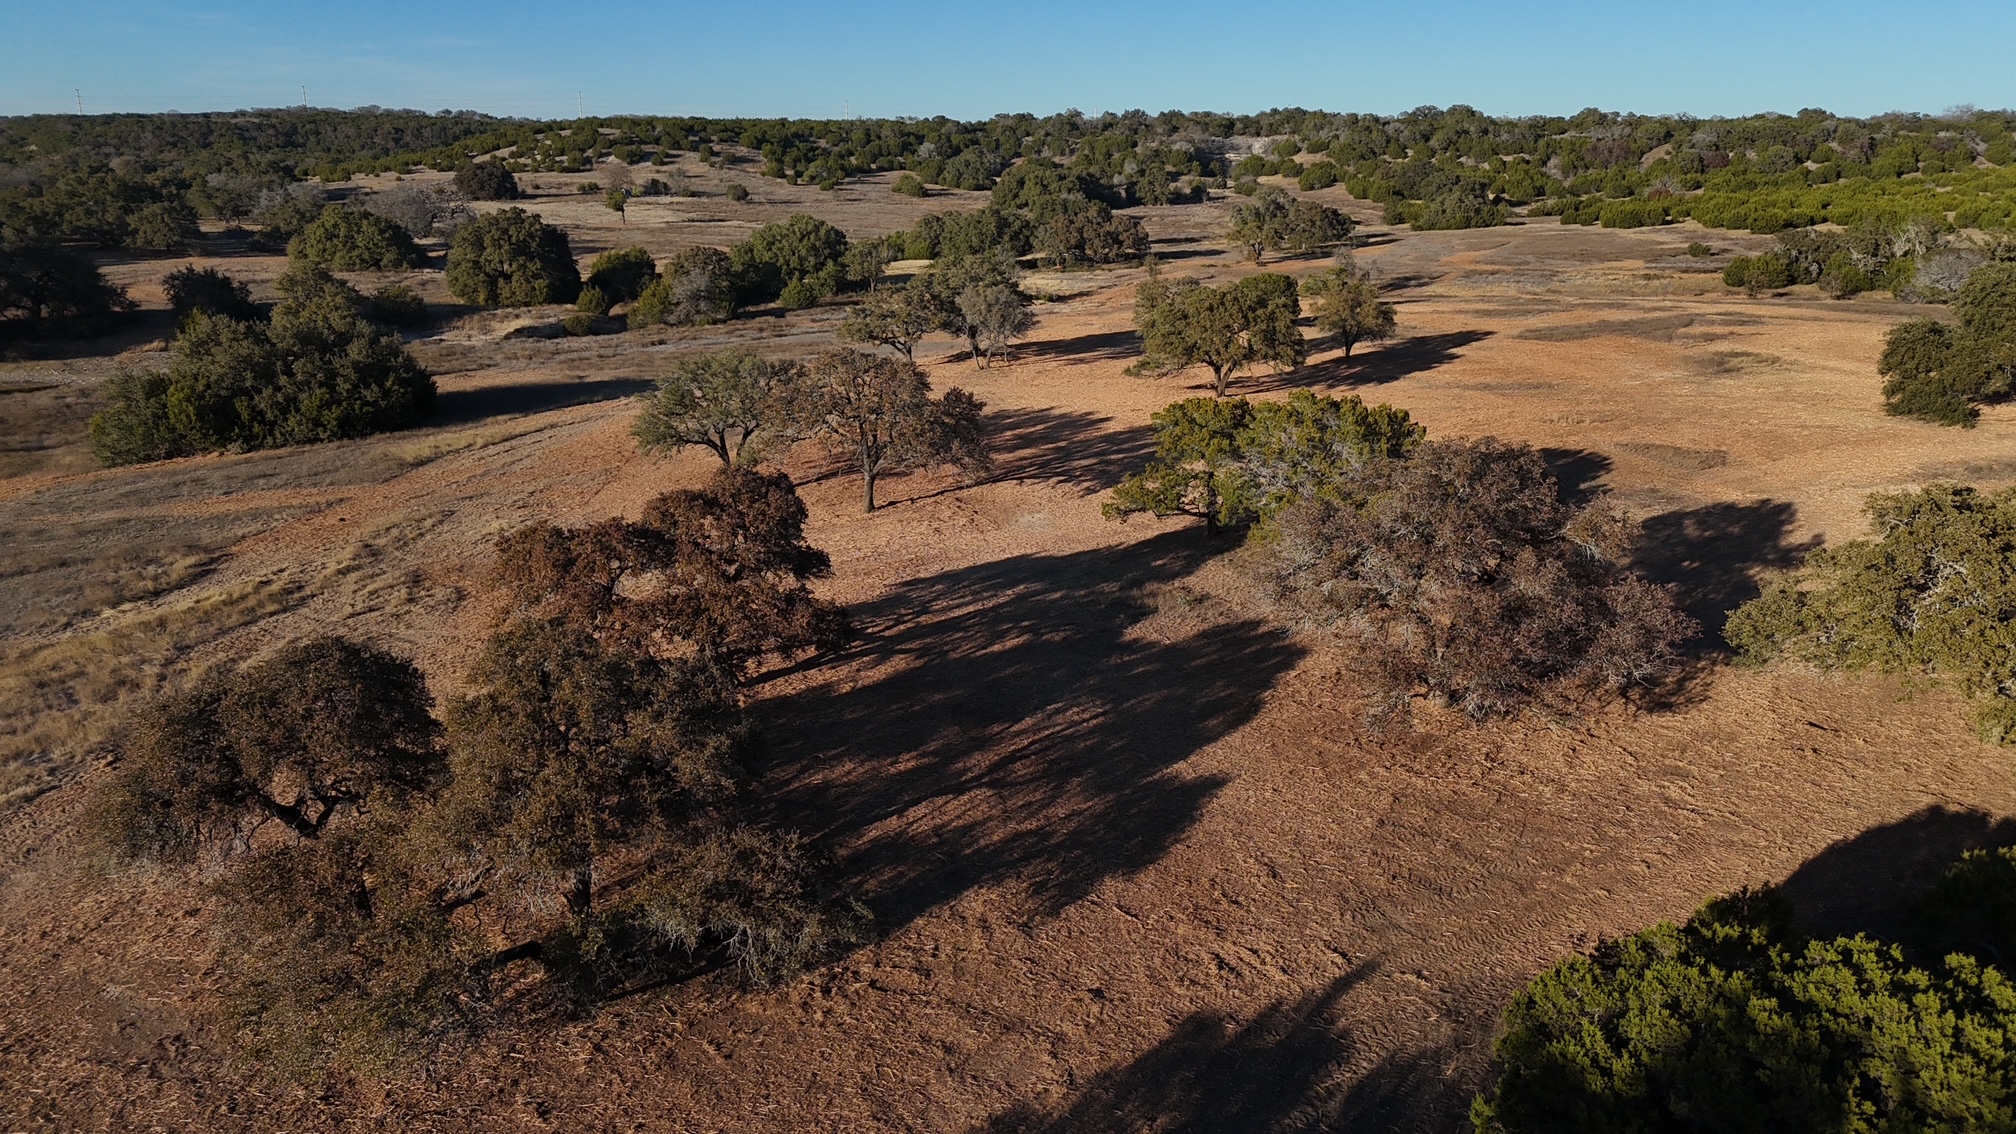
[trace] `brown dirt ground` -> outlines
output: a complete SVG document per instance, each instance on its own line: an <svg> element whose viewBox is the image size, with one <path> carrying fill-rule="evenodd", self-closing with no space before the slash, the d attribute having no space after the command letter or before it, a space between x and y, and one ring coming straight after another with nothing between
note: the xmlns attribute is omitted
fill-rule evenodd
<svg viewBox="0 0 2016 1134"><path fill-rule="evenodd" d="M235 1061L211 1024L215 963L183 874L96 875L80 860L71 825L94 776L71 748L12 769L17 802L0 823L0 1113L10 1130L1130 1131L1454 1129L1485 1073L1496 1012L1520 982L1561 956L1745 884L1781 880L1816 928L1883 928L1907 884L1970 844L2007 837L2016 796L2007 753L1976 742L1954 697L1875 680L1705 666L1665 706L1470 728L1429 717L1414 731L1367 733L1341 661L1269 624L1236 562L1184 522L1103 522L1100 495L1148 448L1148 413L1205 387L1202 374L1129 378L1132 269L1064 278L1013 362L982 371L927 342L933 381L976 389L999 436L1000 474L974 488L928 473L892 481L876 515L859 514L856 483L802 454L792 466L863 640L842 658L764 681L754 707L773 743L762 772L776 818L825 839L866 891L882 931L877 943L797 983L748 993L709 980L626 1000L548 1035L502 1035L447 1052L413 1077L289 1087ZM90 472L73 439L107 357L52 358L0 367L4 396L5 666L151 650L106 682L38 677L10 729L61 717L76 746L101 735L132 695L183 672L328 627L409 650L449 694L488 622L482 573L487 540L533 516L573 522L639 509L654 493L704 477L707 460L637 456L626 401L672 353L730 336L800 351L824 340L837 314L824 308L701 334L506 343L496 316L461 315L415 344L442 376L444 424L347 445ZM1733 297L1683 252L1689 238L1740 251L1750 239L1676 229L1615 233L1539 223L1485 232L1372 234L1358 258L1395 285L1405 337L1346 362L1325 351L1294 374L1247 376L1239 391L1264 398L1309 385L1404 405L1437 436L1491 434L1541 445L1572 491L1605 490L1648 525L1640 562L1710 623L1811 545L1858 534L1864 495L1942 478L2016 478L2016 409L1994 409L1970 432L1886 418L1878 410L1872 360L1899 304ZM642 238L656 250L726 235L720 200L634 211L626 226L586 199L537 203L577 230L577 250ZM749 178L764 219L811 205L858 235L926 211L875 186L825 196ZM1247 271L1213 242L1225 205L1145 211L1169 270L1223 278ZM168 579L141 570L174 553L197 565ZM82 580L123 571L132 585L86 595ZM121 637L146 617L168 628Z"/></svg>

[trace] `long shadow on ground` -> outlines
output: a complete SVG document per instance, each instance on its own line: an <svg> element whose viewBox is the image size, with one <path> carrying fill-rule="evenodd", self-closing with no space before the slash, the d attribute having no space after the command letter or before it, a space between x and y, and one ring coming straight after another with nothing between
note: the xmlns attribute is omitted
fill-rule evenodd
<svg viewBox="0 0 2016 1134"><path fill-rule="evenodd" d="M1340 357L1277 374L1245 379L1235 383L1239 392L1248 393L1317 386L1358 386L1381 385L1443 366L1459 358L1461 349L1490 337L1494 331L1469 330L1404 338L1374 349L1361 349L1348 361Z"/></svg>
<svg viewBox="0 0 2016 1134"><path fill-rule="evenodd" d="M970 1134L1105 1134L1112 1131L1156 1131L1163 1134L1279 1134L1302 1132L1449 1128L1460 1115L1465 1099L1449 1080L1435 1051L1392 1056L1343 1085L1340 1081L1353 1050L1351 1035L1333 1023L1335 1008L1344 995L1378 969L1369 962L1318 991L1278 1001L1243 1023L1209 1010L1190 1014L1153 1048L1132 1061L1094 1076L1058 1109L1021 1104L999 1114Z"/></svg>
<svg viewBox="0 0 2016 1134"><path fill-rule="evenodd" d="M1250 620L1224 620L1173 642L1127 633L1150 609L1142 588L1182 577L1218 547L1188 529L1122 548L1060 555L1023 555L916 580L855 611L865 657L823 685L761 703L756 710L776 743L772 763L774 819L846 846L847 872L863 886L885 932L977 886L1006 884L1026 895L1031 916L1053 915L1109 878L1154 864L1194 824L1225 779L1182 772L1175 765L1253 717L1263 695L1305 652L1272 627Z"/></svg>
<svg viewBox="0 0 2016 1134"><path fill-rule="evenodd" d="M1968 850L2016 845L2016 821L1977 810L1933 805L1890 823L1874 827L1830 845L1798 868L1780 887L1804 930L1822 937L1863 933L1882 940L1910 940L1916 930L1913 905Z"/></svg>
<svg viewBox="0 0 2016 1134"><path fill-rule="evenodd" d="M1652 581L1675 585L1683 609L1703 626L1700 647L1714 651L1727 647L1723 635L1729 612L1760 594L1760 578L1766 572L1796 568L1821 541L1818 536L1797 542L1789 538L1798 518L1795 504L1768 499L1749 503L1721 502L1663 513L1647 519L1633 557L1633 567Z"/></svg>
<svg viewBox="0 0 2016 1134"><path fill-rule="evenodd" d="M435 411L424 423L429 426L464 424L496 416L532 414L566 407L633 396L654 387L654 383L646 378L629 379L595 379L575 381L549 381L494 385L444 392L437 395Z"/></svg>
<svg viewBox="0 0 2016 1134"><path fill-rule="evenodd" d="M1100 490L1111 488L1128 474L1141 468L1154 451L1153 429L1147 423L1121 428L1110 428L1111 417L1091 413L1047 408L993 411L986 416L991 446L998 453L1014 454L997 467L996 480L1057 480Z"/></svg>

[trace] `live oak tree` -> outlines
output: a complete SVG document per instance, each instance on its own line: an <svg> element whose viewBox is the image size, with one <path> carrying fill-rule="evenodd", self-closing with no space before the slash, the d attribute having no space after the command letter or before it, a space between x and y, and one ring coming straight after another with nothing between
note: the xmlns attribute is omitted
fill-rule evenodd
<svg viewBox="0 0 2016 1134"><path fill-rule="evenodd" d="M681 359L662 381L633 425L633 432L646 452L691 445L705 446L727 466L746 466L755 462L770 448L790 440L795 386L801 379L801 369L796 363L767 359L745 349L734 348Z"/></svg>
<svg viewBox="0 0 2016 1134"><path fill-rule="evenodd" d="M1306 345L1296 324L1300 311L1295 281L1289 276L1264 273L1217 288L1188 279L1169 281L1154 277L1138 287L1134 317L1145 346L1144 369L1168 372L1202 364L1212 371L1214 394L1224 396L1235 373L1262 361L1283 368L1298 366L1306 357Z"/></svg>
<svg viewBox="0 0 2016 1134"><path fill-rule="evenodd" d="M1205 518L1208 535L1221 527L1268 516L1300 500L1333 499L1351 484L1351 475L1372 460L1405 456L1419 444L1426 432L1403 410L1387 405L1368 406L1356 395L1340 399L1298 390L1285 402L1249 403L1246 399L1194 398L1172 404L1153 416L1157 446L1155 457L1143 471L1125 477L1103 509L1110 519L1145 512L1160 516L1187 514Z"/></svg>
<svg viewBox="0 0 2016 1134"><path fill-rule="evenodd" d="M1033 324L1028 299L1014 286L1003 283L976 283L963 290L958 297L957 305L965 324L976 332L982 364L990 367L998 352L1005 350L1012 342L1026 335Z"/></svg>
<svg viewBox="0 0 2016 1134"><path fill-rule="evenodd" d="M1013 254L1004 249L997 248L986 252L940 258L923 277L925 292L936 313L936 328L964 338L977 367L982 357L982 327L969 318L959 299L973 288L1005 287L1014 288L1022 275Z"/></svg>
<svg viewBox="0 0 2016 1134"><path fill-rule="evenodd" d="M1381 299L1375 280L1346 266L1304 277L1299 284L1300 295L1313 303L1315 325L1343 345L1345 359L1349 359L1355 346L1362 342L1380 342L1394 337L1397 322L1395 305Z"/></svg>
<svg viewBox="0 0 2016 1134"><path fill-rule="evenodd" d="M524 616L569 625L591 636L602 649L673 661L698 659L723 681L738 682L760 658L836 648L844 642L847 626L839 611L813 596L806 582L830 573L829 559L803 539L805 509L785 473L765 475L745 469L722 469L702 488L668 492L650 502L638 520L613 519L574 528L534 523L501 541L496 578Z"/></svg>
<svg viewBox="0 0 2016 1134"><path fill-rule="evenodd" d="M1338 210L1310 201L1295 199L1277 187L1265 186L1257 190L1250 201L1234 208L1230 236L1232 242L1242 248L1256 264L1267 251L1309 252L1341 244L1349 238L1352 226L1350 219Z"/></svg>
<svg viewBox="0 0 2016 1134"><path fill-rule="evenodd" d="M473 163L457 171L454 180L455 188L474 200L511 200L520 197L520 190L515 177L503 163L494 160Z"/></svg>
<svg viewBox="0 0 2016 1134"><path fill-rule="evenodd" d="M1698 628L1675 607L1669 592L1632 574L1626 566L1638 526L1598 505L1568 505L1536 450L1487 440L1425 442L1405 457L1372 460L1348 472L1334 491L1293 503L1275 515L1271 588L1305 626L1340 639L1362 663L1380 714L1403 715L1419 694L1447 702L1473 718L1497 717L1537 705L1565 711L1654 678Z"/></svg>
<svg viewBox="0 0 2016 1134"><path fill-rule="evenodd" d="M795 394L801 428L824 441L831 451L851 463L863 477L864 510L872 512L876 506L875 489L878 478L891 471L937 464L955 465L972 478L992 467L984 445L981 402L956 386L935 399L923 373L909 361L842 348L822 353L807 366L806 381Z"/></svg>
<svg viewBox="0 0 2016 1134"><path fill-rule="evenodd" d="M426 259L406 230L395 222L371 212L343 205L331 205L287 245L290 261L335 270L394 270L420 266Z"/></svg>
<svg viewBox="0 0 2016 1134"><path fill-rule="evenodd" d="M208 678L189 691L162 699L145 709L122 739L118 771L95 805L99 828L122 857L185 860L206 849L240 849L266 824L277 824L298 838L315 840L343 821L429 789L446 770L431 702L421 675L410 663L380 650L331 636L294 643L266 660Z"/></svg>
<svg viewBox="0 0 2016 1134"><path fill-rule="evenodd" d="M913 361L916 342L944 321L941 303L924 277L914 277L902 287L888 287L871 291L850 311L836 333L842 341L885 346L900 352L906 360Z"/></svg>

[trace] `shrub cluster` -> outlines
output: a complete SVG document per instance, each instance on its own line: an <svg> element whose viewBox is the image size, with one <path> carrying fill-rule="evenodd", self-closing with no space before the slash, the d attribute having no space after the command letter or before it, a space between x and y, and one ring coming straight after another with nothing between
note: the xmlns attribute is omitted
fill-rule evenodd
<svg viewBox="0 0 2016 1134"><path fill-rule="evenodd" d="M1978 405L2009 397L2016 386L2016 263L1993 263L1971 272L1953 301L1954 324L1925 318L1900 324L1888 333L1878 369L1885 380L1882 390L1886 412L1955 425L1972 426L1978 417Z"/></svg>
<svg viewBox="0 0 2016 1134"><path fill-rule="evenodd" d="M1335 247L1349 240L1352 228L1351 220L1338 210L1309 201L1291 198L1287 193L1270 186L1257 189L1250 202L1236 206L1233 211L1230 238L1234 244L1243 248L1257 264L1268 250L1304 253Z"/></svg>
<svg viewBox="0 0 2016 1134"><path fill-rule="evenodd" d="M662 324L677 326L721 322L733 317L738 298L731 256L715 248L697 247L676 252L663 266L658 276L645 284L627 315L631 329Z"/></svg>
<svg viewBox="0 0 2016 1134"><path fill-rule="evenodd" d="M2016 987L1999 968L2016 942L2016 854L1976 851L1951 868L1921 907L1920 968L1903 949L1862 936L1812 939L1794 927L1784 900L1771 891L1746 891L1708 903L1683 925L1661 924L1559 964L1526 986L1507 1008L1495 1048L1496 1082L1473 1104L1471 1119L1478 1134L1609 1134L1616 1131L1972 1130L2001 1128L2016 1105Z"/></svg>
<svg viewBox="0 0 2016 1134"><path fill-rule="evenodd" d="M396 270L421 266L426 259L407 230L394 221L376 213L340 205L331 205L286 245L290 261L332 270Z"/></svg>
<svg viewBox="0 0 2016 1134"><path fill-rule="evenodd" d="M514 200L520 197L521 193L515 177L506 165L497 161L482 161L467 165L457 171L454 178L455 189L473 200Z"/></svg>
<svg viewBox="0 0 2016 1134"><path fill-rule="evenodd" d="M156 703L123 737L117 770L92 804L93 825L119 858L221 861L211 885L233 1019L258 1055L303 1073L330 1064L367 1068L405 1059L437 1038L524 1010L583 1004L730 960L757 982L784 978L863 939L867 912L833 882L827 861L797 835L765 828L747 815L745 759L756 739L740 708L739 684L761 658L832 647L847 635L844 614L811 596L805 581L827 571L827 557L803 541L804 508L786 478L737 470L650 502L642 517L568 529L536 524L501 541L496 575L511 604L457 698L437 721L421 675L404 659L336 638L311 639ZM267 824L284 828L287 839L259 838Z"/></svg>
<svg viewBox="0 0 2016 1134"><path fill-rule="evenodd" d="M372 324L373 302L318 269L296 268L281 279L284 298L265 322L191 310L181 326L166 371L123 371L106 384L107 407L90 421L93 453L108 466L208 451L256 449L340 439L407 427L431 411L435 390L432 379L410 356L396 335Z"/></svg>
<svg viewBox="0 0 2016 1134"><path fill-rule="evenodd" d="M581 279L566 233L520 208L512 207L478 218L456 230L447 259L446 281L451 291L466 303L482 306L516 307L575 302L581 292Z"/></svg>
<svg viewBox="0 0 2016 1134"><path fill-rule="evenodd" d="M1865 506L1875 535L1811 553L1802 571L1778 580L1731 615L1725 637L1751 661L1787 658L1826 668L1931 676L1951 683L1977 703L1977 725L1989 741L2016 744L2016 656L2007 644L2009 627L2016 624L2016 578L2009 570L2011 551L2016 548L2016 488L1987 494L1965 486L1935 485L1919 492L1871 496Z"/></svg>

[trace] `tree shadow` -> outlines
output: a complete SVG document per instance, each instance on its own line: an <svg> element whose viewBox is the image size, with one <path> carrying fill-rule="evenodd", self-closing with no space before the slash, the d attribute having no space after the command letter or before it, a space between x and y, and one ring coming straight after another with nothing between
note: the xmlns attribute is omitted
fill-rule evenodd
<svg viewBox="0 0 2016 1134"><path fill-rule="evenodd" d="M1919 930L1913 907L1947 869L1968 850L2016 845L2016 820L2000 819L1984 811L1933 804L1906 817L1833 843L1803 864L1780 885L1780 892L1791 902L1799 927L1816 936L1851 935L1860 932L1885 941L1910 941Z"/></svg>
<svg viewBox="0 0 2016 1134"><path fill-rule="evenodd" d="M1150 594L1195 569L1224 544L1184 529L1129 546L1060 555L1020 555L905 583L852 612L863 635L856 662L821 685L758 703L754 712L778 739L770 765L774 818L846 847L846 865L888 931L979 885L1008 884L1026 899L1032 917L1055 914L1109 878L1154 864L1191 826L1226 779L1178 771L1178 763L1252 718L1266 693L1306 652L1278 630L1254 620L1226 619L1174 640L1129 632L1153 607Z"/></svg>
<svg viewBox="0 0 2016 1134"><path fill-rule="evenodd" d="M995 481L1037 480L1070 483L1102 491L1116 485L1125 475L1142 467L1153 453L1155 442L1151 425L1112 428L1110 417L1086 412L1051 409L1011 409L987 414L990 447L996 452L1010 455L998 465Z"/></svg>
<svg viewBox="0 0 2016 1134"><path fill-rule="evenodd" d="M995 1116L971 1134L1106 1134L1117 1131L1155 1131L1159 1134L1194 1134L1325 1129L1325 1086L1349 1056L1350 1044L1331 1022L1341 997L1377 970L1376 960L1343 975L1324 989L1274 1003L1243 1024L1214 1011L1198 1011L1188 1016L1152 1049L1128 1063L1096 1074L1061 1111L1049 1113L1025 1102Z"/></svg>
<svg viewBox="0 0 2016 1134"><path fill-rule="evenodd" d="M1601 482L1613 468L1614 460L1607 455L1593 450L1558 448L1542 448L1538 452L1559 484L1561 499L1572 506L1580 507L1595 499L1603 490Z"/></svg>
<svg viewBox="0 0 2016 1134"><path fill-rule="evenodd" d="M1072 359L1082 361L1112 360L1131 356L1140 353L1142 340L1137 331L1129 330L1092 333L1068 338L1038 342L1025 342L1014 345L1013 355L1016 361Z"/></svg>
<svg viewBox="0 0 2016 1134"><path fill-rule="evenodd" d="M1264 392L1312 386L1342 387L1380 385L1443 366L1459 358L1461 349L1492 336L1495 332L1484 330L1468 330L1441 334L1415 336L1358 352L1349 360L1339 357L1238 384L1246 392Z"/></svg>
<svg viewBox="0 0 2016 1134"><path fill-rule="evenodd" d="M1652 581L1675 586L1683 610L1700 623L1704 631L1697 648L1718 651L1728 648L1723 633L1729 612L1761 593L1759 577L1764 572L1794 568L1822 541L1818 535L1796 543L1789 538L1798 516L1795 504L1768 499L1749 503L1722 502L1658 514L1646 520L1632 556L1632 567Z"/></svg>
<svg viewBox="0 0 2016 1134"><path fill-rule="evenodd" d="M502 416L522 416L573 406L634 396L652 388L656 384L647 378L536 382L494 385L442 392L437 395L435 412L424 424L431 426L462 424Z"/></svg>

